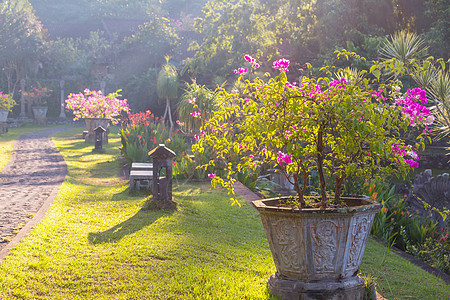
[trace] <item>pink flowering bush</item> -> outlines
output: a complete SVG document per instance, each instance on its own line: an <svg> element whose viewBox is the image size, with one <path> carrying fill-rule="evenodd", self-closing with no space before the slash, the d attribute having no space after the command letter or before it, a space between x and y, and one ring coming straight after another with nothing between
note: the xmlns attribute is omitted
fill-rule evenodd
<svg viewBox="0 0 450 300"><path fill-rule="evenodd" d="M424 145L424 139L429 130L425 129L413 145L407 145L401 136L411 126L430 125L432 118L426 106L426 93L418 88L402 94L395 87L402 83L397 81L384 84L379 83L379 74L364 73L356 79L335 74L345 74L344 69L335 71L334 67L322 68L326 77L316 78L303 77L302 82L294 83L288 81L289 60L279 59L272 64L278 74L274 77L266 72L265 78L244 81L245 87L240 91L219 90L219 104L212 117L204 121L203 134L198 136L198 142L192 149L199 152L212 147L217 156L201 167L206 168L219 164L226 167L225 176L215 175L212 179L213 185L220 184L230 189L232 194L235 172L253 170L264 165L277 168L295 186L300 206L304 206L308 180L313 172L318 174L320 182L320 207L329 207L329 196L333 196L335 204L340 204L341 190L346 180L353 177L370 178L392 174L405 175L410 169L418 166L417 147ZM353 53L338 53L338 58L351 56L355 59L363 59ZM246 57L252 68L257 63L250 56ZM236 164L229 159L239 157Z"/></svg>
<svg viewBox="0 0 450 300"><path fill-rule="evenodd" d="M121 96L119 93L121 90L109 94L104 96L101 91L92 91L86 88L83 93L73 94L75 93L70 94L66 100L66 108L73 110L74 117L73 121L83 118L102 118L111 119L113 124L117 124L119 119L118 116L123 112L129 112L129 106L126 99L121 100L117 98Z"/></svg>
<svg viewBox="0 0 450 300"><path fill-rule="evenodd" d="M9 111L17 104L14 100L12 94L3 94L3 92L0 92L0 110L5 110Z"/></svg>

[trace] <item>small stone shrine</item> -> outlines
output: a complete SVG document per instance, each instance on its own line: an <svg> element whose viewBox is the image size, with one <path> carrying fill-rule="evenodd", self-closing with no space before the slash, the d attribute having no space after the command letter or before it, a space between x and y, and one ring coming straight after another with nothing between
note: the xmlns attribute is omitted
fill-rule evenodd
<svg viewBox="0 0 450 300"><path fill-rule="evenodd" d="M152 190L153 200L161 205L161 207L167 208L171 207L175 204L172 200L172 177L173 173L172 169L173 159L176 155L171 149L167 148L164 144L160 144L159 146L152 150L148 153L153 162L153 169Z"/></svg>
<svg viewBox="0 0 450 300"><path fill-rule="evenodd" d="M103 153L106 151L103 148L103 141L104 133L107 131L102 126L98 126L98 127L94 129L95 135L95 147L92 152Z"/></svg>

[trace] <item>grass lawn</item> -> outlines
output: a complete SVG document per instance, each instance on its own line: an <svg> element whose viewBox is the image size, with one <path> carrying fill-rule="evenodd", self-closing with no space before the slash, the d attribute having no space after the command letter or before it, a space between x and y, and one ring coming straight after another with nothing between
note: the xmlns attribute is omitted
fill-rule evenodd
<svg viewBox="0 0 450 300"><path fill-rule="evenodd" d="M226 193L220 190L212 190L209 184L174 181L174 198L179 203L176 211L155 211L145 210L145 196L129 196L126 182L116 178L119 170L118 153L119 139L112 130L106 154L92 154L93 145L86 145L79 137L81 128L58 134L54 139L69 166L69 173L55 201L46 216L3 262L0 267L0 299L270 299L266 290L266 280L275 269L258 213L241 199L242 207L231 206ZM362 273L376 279L379 292L389 299L447 299L450 292L449 286L394 254L381 245L372 240L368 244L362 267Z"/></svg>

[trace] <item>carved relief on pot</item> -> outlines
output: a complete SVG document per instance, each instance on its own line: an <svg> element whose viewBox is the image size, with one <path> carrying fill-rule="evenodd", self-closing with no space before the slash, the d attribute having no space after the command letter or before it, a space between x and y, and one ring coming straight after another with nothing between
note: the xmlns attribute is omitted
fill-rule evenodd
<svg viewBox="0 0 450 300"><path fill-rule="evenodd" d="M276 234L276 241L279 255L278 256L279 262L286 270L295 272L302 271L305 265L300 263L299 250L300 246L298 243L298 227L294 219L281 219L271 223L274 230Z"/></svg>
<svg viewBox="0 0 450 300"><path fill-rule="evenodd" d="M328 220L323 220L311 226L311 238L312 254L314 269L315 273L324 273L335 272L336 258L338 251L339 241L338 243L339 226L332 221Z"/></svg>
<svg viewBox="0 0 450 300"><path fill-rule="evenodd" d="M373 215L362 215L354 218L352 221L350 228L350 236L351 240L350 247L347 254L347 261L345 265L345 270L350 271L358 267L361 260L361 256L363 245L365 245L365 240L369 234L369 233L373 219Z"/></svg>

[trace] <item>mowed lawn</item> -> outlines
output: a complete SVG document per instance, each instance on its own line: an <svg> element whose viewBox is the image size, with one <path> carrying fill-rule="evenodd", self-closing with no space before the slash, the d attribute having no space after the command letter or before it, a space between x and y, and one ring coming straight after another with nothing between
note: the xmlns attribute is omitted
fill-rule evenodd
<svg viewBox="0 0 450 300"><path fill-rule="evenodd" d="M69 173L54 203L45 217L0 265L0 299L270 299L266 287L266 281L275 269L263 228L257 212L241 198L242 207L232 206L225 191L211 188L208 183L193 183L174 180L174 200L179 204L176 210L159 211L146 209L146 195L130 196L126 182L118 177L119 170L118 149L120 141L116 131L112 130L105 154L92 154L93 144L85 144L80 138L82 128L57 134L54 139L69 166ZM411 264L376 242L370 239L362 266L362 273L375 279L379 292L389 299L447 299L450 292L449 285Z"/></svg>

